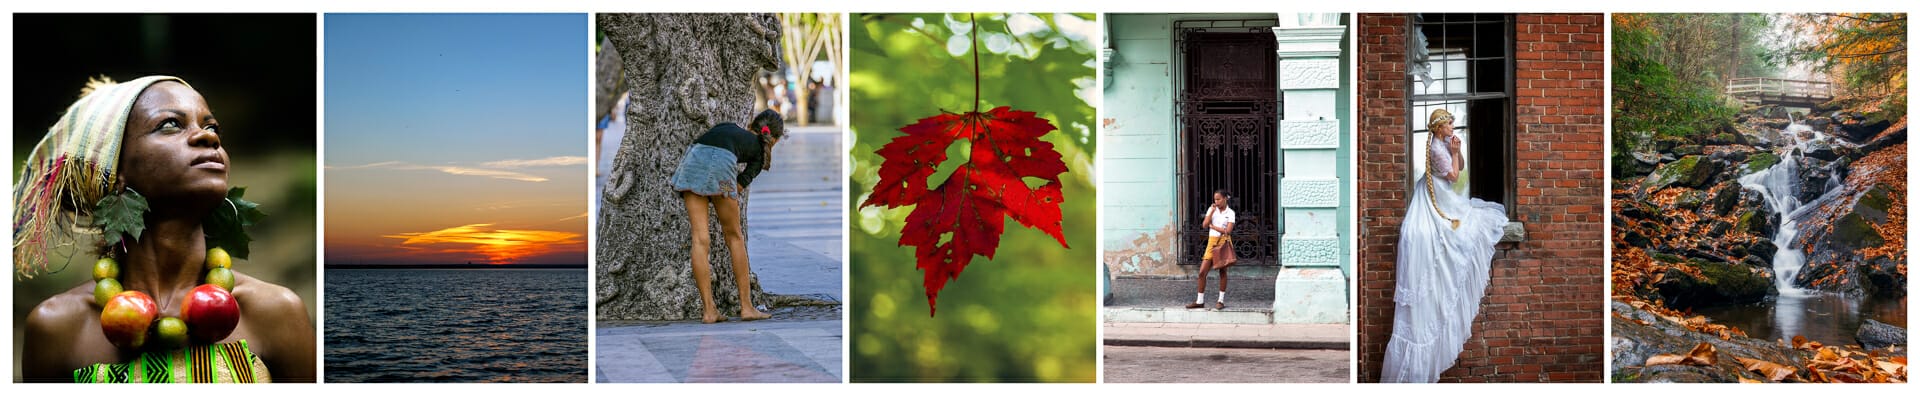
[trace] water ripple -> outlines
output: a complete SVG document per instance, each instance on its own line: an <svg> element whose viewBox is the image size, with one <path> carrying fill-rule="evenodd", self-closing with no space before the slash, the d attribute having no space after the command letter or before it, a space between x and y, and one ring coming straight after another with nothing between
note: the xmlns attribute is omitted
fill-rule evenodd
<svg viewBox="0 0 1920 396"><path fill-rule="evenodd" d="M328 270L326 276L325 381L330 382L586 382L586 274L584 270Z"/></svg>

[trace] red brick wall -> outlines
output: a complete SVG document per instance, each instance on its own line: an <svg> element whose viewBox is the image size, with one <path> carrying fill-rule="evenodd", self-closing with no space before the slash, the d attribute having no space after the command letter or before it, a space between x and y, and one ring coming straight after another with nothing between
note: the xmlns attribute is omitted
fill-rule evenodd
<svg viewBox="0 0 1920 396"><path fill-rule="evenodd" d="M1491 280L1467 344L1455 367L1442 374L1442 381L1473 382L1597 382L1602 380L1605 264L1603 249L1603 76L1605 55L1602 18L1599 14L1522 14L1515 16L1516 98L1515 175L1517 220L1525 224L1526 241L1501 244L1492 264ZM1394 274L1398 228L1406 205L1407 139L1405 56L1407 17L1401 14L1363 14L1358 25L1361 99L1358 190L1361 217L1358 302L1359 377L1362 382L1377 382L1385 347L1392 331Z"/></svg>

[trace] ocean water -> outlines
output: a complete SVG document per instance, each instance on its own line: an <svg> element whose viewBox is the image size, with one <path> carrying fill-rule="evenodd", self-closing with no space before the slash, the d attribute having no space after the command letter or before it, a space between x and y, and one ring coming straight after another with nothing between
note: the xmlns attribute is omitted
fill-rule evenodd
<svg viewBox="0 0 1920 396"><path fill-rule="evenodd" d="M325 357L324 378L326 382L587 382L587 272L583 269L533 270L329 269L325 277Z"/></svg>

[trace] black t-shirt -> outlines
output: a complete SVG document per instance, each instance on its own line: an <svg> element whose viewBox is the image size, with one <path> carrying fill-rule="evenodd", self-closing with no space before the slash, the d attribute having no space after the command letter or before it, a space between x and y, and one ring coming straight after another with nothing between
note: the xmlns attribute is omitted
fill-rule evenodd
<svg viewBox="0 0 1920 396"><path fill-rule="evenodd" d="M763 168L766 160L764 156L764 148L758 135L733 123L722 123L715 126L696 139L694 143L717 147L728 150L736 156L738 162L747 164L747 168L737 175L737 182L741 188L746 188Z"/></svg>

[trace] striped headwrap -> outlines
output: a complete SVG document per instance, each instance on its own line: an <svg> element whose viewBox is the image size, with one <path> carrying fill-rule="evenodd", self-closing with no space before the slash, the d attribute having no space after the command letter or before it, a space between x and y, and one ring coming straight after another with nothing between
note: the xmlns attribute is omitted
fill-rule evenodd
<svg viewBox="0 0 1920 396"><path fill-rule="evenodd" d="M68 230L85 231L96 229L88 218L94 205L102 198L112 193L123 136L132 106L144 89L157 82L170 81L186 84L182 79L169 76L147 76L119 84L103 77L89 81L80 99L73 103L28 156L24 168L13 189L15 199L13 257L17 277L30 278L47 270L51 251L66 238L57 234Z"/></svg>

